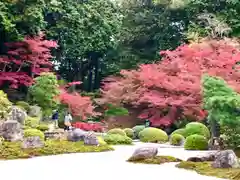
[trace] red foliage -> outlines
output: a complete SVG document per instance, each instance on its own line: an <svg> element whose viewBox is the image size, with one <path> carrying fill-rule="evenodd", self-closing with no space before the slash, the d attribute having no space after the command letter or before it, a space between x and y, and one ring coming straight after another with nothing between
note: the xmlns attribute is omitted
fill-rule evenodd
<svg viewBox="0 0 240 180"><path fill-rule="evenodd" d="M79 128L86 131L92 131L99 132L103 132L103 128L104 129L102 125L98 123L89 123L79 122L75 122L77 123L73 123L72 126L76 128Z"/></svg>
<svg viewBox="0 0 240 180"><path fill-rule="evenodd" d="M229 43L224 40L216 41L217 40L202 41L201 43L188 45L183 45L172 51L162 51L161 54L163 58L160 62L153 64L141 65L138 70L132 70L128 71L124 70L121 73L122 77L107 79L102 91L103 92L104 102L119 104L130 104L134 106L139 106L146 107L146 111L140 114L140 118L149 118L153 124L166 126L171 124L174 121L182 114L194 117L200 121L205 115L201 108L202 103L201 86L201 76L205 73L223 78L239 92L240 92L240 73L236 64L240 59L240 51ZM169 113L166 115L161 112L162 109L167 109Z"/></svg>
<svg viewBox="0 0 240 180"><path fill-rule="evenodd" d="M25 37L23 41L19 42L13 42L5 44L8 48L7 56L0 57L0 85L6 82L9 82L12 88L16 88L20 85L30 86L33 82L33 78L43 72L49 71L52 66L51 62L49 61L52 57L50 48L56 48L58 44L54 41L44 40L44 35L45 34L41 33L37 36L33 37Z"/></svg>
<svg viewBox="0 0 240 180"><path fill-rule="evenodd" d="M62 89L61 88L61 92L59 96L59 99L61 103L67 105L71 111L72 115L74 116L78 116L82 118L84 120L91 116L95 116L100 115L100 114L94 111L94 107L95 108L92 104L91 98L86 96L81 96L80 94L76 93L68 93L66 90Z"/></svg>

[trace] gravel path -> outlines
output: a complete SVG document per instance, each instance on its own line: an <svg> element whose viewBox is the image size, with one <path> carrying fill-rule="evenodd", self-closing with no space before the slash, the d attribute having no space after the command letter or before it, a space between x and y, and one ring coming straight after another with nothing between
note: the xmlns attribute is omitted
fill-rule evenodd
<svg viewBox="0 0 240 180"><path fill-rule="evenodd" d="M143 146L155 146L159 147L159 155L170 155L178 158L185 159L192 155L200 154L196 151L184 151L183 148L171 148L169 145L147 144L136 142L134 146L114 146L115 150L111 152L91 153L66 154L62 155L40 157L22 160L0 161L1 179L14 180L64 180L68 179L81 180L132 180L153 180L157 179L162 180L221 180L221 179L212 177L202 176L194 172L176 168L173 166L177 163L168 163L161 165L157 165L135 164L126 162L133 152L135 148Z"/></svg>

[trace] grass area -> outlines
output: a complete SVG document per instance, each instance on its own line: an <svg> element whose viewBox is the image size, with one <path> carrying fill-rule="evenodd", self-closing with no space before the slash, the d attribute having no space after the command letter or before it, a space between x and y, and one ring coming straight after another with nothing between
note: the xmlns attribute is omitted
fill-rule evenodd
<svg viewBox="0 0 240 180"><path fill-rule="evenodd" d="M240 180L240 168L235 169L233 168L215 168L211 167L211 162L193 162L183 161L176 165L176 167L191 170L193 170L202 175L210 176L214 176L219 178L223 178L233 180Z"/></svg>
<svg viewBox="0 0 240 180"><path fill-rule="evenodd" d="M21 149L21 143L19 142L3 142L3 143L0 147L0 159L11 159L30 158L36 156L56 155L59 154L73 153L96 152L100 152L113 150L113 148L108 145L104 144L103 144L99 146L90 146L84 145L84 143L80 141L81 142L58 141L60 140L49 140L45 141L45 147L41 148Z"/></svg>
<svg viewBox="0 0 240 180"><path fill-rule="evenodd" d="M150 158L142 160L134 160L130 158L129 160L128 158L128 162L138 163L149 164L161 164L169 162L181 162L181 160L171 156L157 156L153 158Z"/></svg>

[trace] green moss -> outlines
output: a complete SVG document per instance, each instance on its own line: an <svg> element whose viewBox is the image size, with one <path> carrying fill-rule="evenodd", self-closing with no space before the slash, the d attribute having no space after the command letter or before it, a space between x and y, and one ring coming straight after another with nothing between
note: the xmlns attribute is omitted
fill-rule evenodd
<svg viewBox="0 0 240 180"><path fill-rule="evenodd" d="M170 136L174 135L175 134L179 134L185 137L185 129L183 128L179 128L181 129L178 129L172 132Z"/></svg>
<svg viewBox="0 0 240 180"><path fill-rule="evenodd" d="M48 124L40 124L35 128L41 131L47 131L49 128Z"/></svg>
<svg viewBox="0 0 240 180"><path fill-rule="evenodd" d="M107 144L102 137L98 136L97 138L100 145L107 145Z"/></svg>
<svg viewBox="0 0 240 180"><path fill-rule="evenodd" d="M237 169L233 168L214 168L211 166L211 162L193 162L183 161L185 162L180 162L180 163L176 165L176 167L191 170L193 170L202 175L210 176L214 176L220 178L235 180L239 180L240 178L240 168Z"/></svg>
<svg viewBox="0 0 240 180"><path fill-rule="evenodd" d="M124 131L129 138L133 138L134 136L134 131L130 128L125 128Z"/></svg>
<svg viewBox="0 0 240 180"><path fill-rule="evenodd" d="M142 142L160 142L158 143L166 142L168 140L168 136L167 133L160 129L156 128L148 127L150 128L146 128L139 133L139 137Z"/></svg>
<svg viewBox="0 0 240 180"><path fill-rule="evenodd" d="M5 94L1 89L0 91L0 119L2 119L6 118L8 114L11 110L11 106L12 104L8 99L6 92Z"/></svg>
<svg viewBox="0 0 240 180"><path fill-rule="evenodd" d="M93 146L85 146L83 142L73 142L65 141L51 140L47 140L44 147L42 148L41 148L21 149L21 143L19 142L4 142L2 146L0 146L0 159L10 159L29 158L35 156L55 155L60 154L73 153L82 152L80 153L89 152L99 152L113 150L113 148L107 145Z"/></svg>
<svg viewBox="0 0 240 180"><path fill-rule="evenodd" d="M40 137L41 140L44 140L44 133L41 131L37 129L27 129L25 130L24 131L24 137L29 137L36 136Z"/></svg>
<svg viewBox="0 0 240 180"><path fill-rule="evenodd" d="M173 134L172 136L171 134L170 141L171 146L172 145L176 145L177 146L181 145L181 144L185 139L182 135L178 134Z"/></svg>
<svg viewBox="0 0 240 180"><path fill-rule="evenodd" d="M198 122L190 122L192 123L188 123L186 126L184 135L186 136L184 137L187 137L191 135L196 134L201 135L207 138L208 140L210 137L210 132L208 128L203 124Z"/></svg>
<svg viewBox="0 0 240 180"><path fill-rule="evenodd" d="M149 164L162 164L168 162L180 162L181 160L171 156L157 156L153 158L150 158L142 160L133 160L131 159L132 158L128 159L128 162L138 163Z"/></svg>
<svg viewBox="0 0 240 180"><path fill-rule="evenodd" d="M38 127L40 119L39 117L32 117L28 116L25 120L24 125L29 127L36 128Z"/></svg>
<svg viewBox="0 0 240 180"><path fill-rule="evenodd" d="M125 131L119 128L115 128L110 130L106 133L109 134L118 134L124 136L126 136L126 133L124 132Z"/></svg>
<svg viewBox="0 0 240 180"><path fill-rule="evenodd" d="M184 147L187 150L207 150L208 148L208 144L207 140L204 136L196 134L192 135L187 137L185 142Z"/></svg>
<svg viewBox="0 0 240 180"><path fill-rule="evenodd" d="M132 144L132 139L126 136L123 136L119 134L106 134L108 135L104 136L104 141L108 143L107 144L115 145L120 144Z"/></svg>

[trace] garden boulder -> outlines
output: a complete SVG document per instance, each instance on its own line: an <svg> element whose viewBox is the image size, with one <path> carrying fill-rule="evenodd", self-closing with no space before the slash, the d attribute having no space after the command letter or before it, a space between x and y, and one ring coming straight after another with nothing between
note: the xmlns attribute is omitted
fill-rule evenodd
<svg viewBox="0 0 240 180"><path fill-rule="evenodd" d="M22 148L26 149L29 148L40 148L44 146L44 144L40 138L39 136L34 136L25 138L24 139L22 143Z"/></svg>
<svg viewBox="0 0 240 180"><path fill-rule="evenodd" d="M205 155L199 156L190 157L186 160L188 161L195 162L201 162L210 161L214 161L215 159L215 153L210 153Z"/></svg>
<svg viewBox="0 0 240 180"><path fill-rule="evenodd" d="M240 164L239 163L238 158L234 152L233 150L222 150L224 151L220 151L215 154L215 160L212 164L212 167L217 168L240 168Z"/></svg>
<svg viewBox="0 0 240 180"><path fill-rule="evenodd" d="M75 142L79 141L83 141L85 137L87 132L83 130L76 128L77 129L73 129L73 130L68 132L67 139L69 141Z"/></svg>
<svg viewBox="0 0 240 180"><path fill-rule="evenodd" d="M7 141L16 142L14 141L19 141L23 139L23 132L21 124L19 122L12 120L8 120L4 122L0 125L0 136L1 136Z"/></svg>
<svg viewBox="0 0 240 180"><path fill-rule="evenodd" d="M93 145L98 146L99 144L99 142L96 135L93 134L95 133L87 133L84 137L84 144L87 145Z"/></svg>
<svg viewBox="0 0 240 180"><path fill-rule="evenodd" d="M42 112L41 111L41 107L34 105L36 106L30 106L29 115L29 116L34 117L40 117Z"/></svg>
<svg viewBox="0 0 240 180"><path fill-rule="evenodd" d="M7 119L9 120L13 120L19 122L20 124L24 124L24 121L27 117L27 113L22 109L18 107L14 106L13 105Z"/></svg>
<svg viewBox="0 0 240 180"><path fill-rule="evenodd" d="M142 160L155 157L156 155L157 157L158 149L154 147L141 147L137 149L136 149L133 154L130 158L129 160Z"/></svg>

